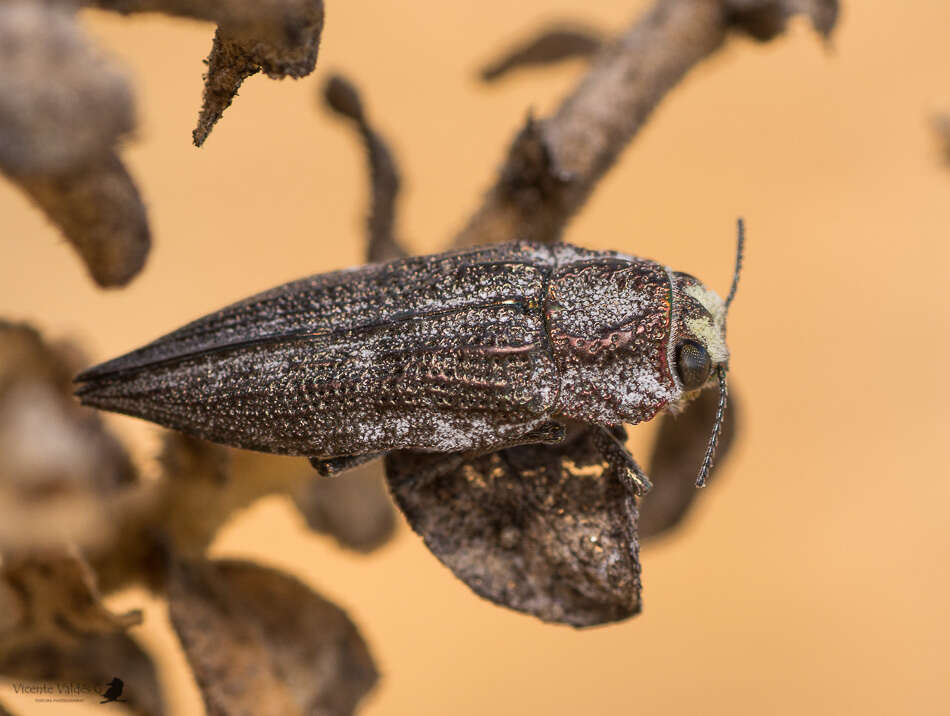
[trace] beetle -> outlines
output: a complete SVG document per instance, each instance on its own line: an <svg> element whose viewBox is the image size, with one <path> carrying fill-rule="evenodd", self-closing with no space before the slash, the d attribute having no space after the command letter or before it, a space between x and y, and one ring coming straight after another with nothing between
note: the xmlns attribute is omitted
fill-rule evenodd
<svg viewBox="0 0 950 716"><path fill-rule="evenodd" d="M702 389L719 382L719 408L696 484L702 486L710 469L723 418L729 353L725 341L727 310L736 292L745 240L740 219L734 280L725 301L695 278L647 259L556 243L519 242L397 260L318 275L282 285L205 316L145 346L80 374L77 394L84 405L143 418L212 442L277 454L308 456L322 474L333 474L393 450L478 454L531 443L559 443L572 422L595 426L596 446L632 492L642 495L651 483L619 438L621 425L648 421L663 409L675 411Z"/></svg>

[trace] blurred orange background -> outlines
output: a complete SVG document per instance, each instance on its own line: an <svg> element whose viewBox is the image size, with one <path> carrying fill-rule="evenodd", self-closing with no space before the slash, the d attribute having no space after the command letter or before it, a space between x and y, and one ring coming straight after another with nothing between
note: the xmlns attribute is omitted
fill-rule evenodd
<svg viewBox="0 0 950 716"><path fill-rule="evenodd" d="M644 613L626 623L584 631L549 625L483 602L441 565L403 523L394 542L370 556L356 557L308 531L288 500L269 497L237 516L214 544L215 555L244 556L288 570L348 610L369 642L383 675L363 714L565 714L588 713L877 714L950 712L950 531L946 512L950 496L950 299L950 176L928 124L933 111L950 108L950 4L943 0L847 2L829 52L800 19L786 36L764 46L740 38L691 74L663 103L564 237L572 243L654 257L725 292L732 274L735 216L745 215L750 239L743 282L730 317L731 377L744 408L741 439L719 478L677 533L643 550ZM134 75L141 130L123 153L148 203L155 244L145 272L123 291L96 290L69 246L13 186L0 182L0 316L36 323L50 337L75 337L95 361L113 357L224 304L288 280L361 262L367 189L363 156L350 130L318 106L315 93L329 70L343 70L361 86L374 121L393 144L406 180L399 223L414 252L440 251L475 206L529 107L546 115L585 70L581 62L519 74L495 87L479 86L475 69L546 20L575 18L620 31L647 3L601 0L582 10L567 0L398 3L330 0L317 72L299 82L251 78L201 151L190 146L212 26L151 15L128 18L86 11L84 25ZM133 632L158 653L167 701L175 714L200 713L200 700L160 602L134 590L112 598L117 607L146 606L146 623ZM114 416L111 425L134 440L143 463L157 450L156 430L144 423ZM3 689L2 698L19 714L49 714L51 707ZM634 447L644 456L651 426L635 429ZM56 713L100 713L97 706L55 706Z"/></svg>

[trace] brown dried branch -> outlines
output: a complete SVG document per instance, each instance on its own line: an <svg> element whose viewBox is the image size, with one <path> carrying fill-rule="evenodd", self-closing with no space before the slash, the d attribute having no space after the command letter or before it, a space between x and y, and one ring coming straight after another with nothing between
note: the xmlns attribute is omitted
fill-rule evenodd
<svg viewBox="0 0 950 716"><path fill-rule="evenodd" d="M0 171L21 187L48 215L78 251L96 282L105 287L125 285L144 265L150 241L144 206L132 181L114 151L119 140L133 129L134 121L131 92L124 74L89 44L76 26L70 3L45 3L17 0L0 6L0 85Z"/></svg>
<svg viewBox="0 0 950 716"><path fill-rule="evenodd" d="M799 12L808 14L817 30L827 37L837 15L837 0L657 0L653 7L625 33L596 56L592 68L552 116L521 132L513 144L498 179L466 226L454 237L457 246L469 246L523 239L546 241L557 240L568 220L580 209L596 184L635 135L664 96L697 64L720 48L733 28L761 40L771 39L783 30L789 17ZM546 158L541 163L534 158L538 153Z"/></svg>
<svg viewBox="0 0 950 716"><path fill-rule="evenodd" d="M588 58L600 49L605 39L604 35L598 30L586 27L579 23L560 23L541 30L534 35L518 43L506 51L502 56L488 64L480 72L481 80L488 82L493 81L515 70L533 66L544 66L575 58Z"/></svg>
<svg viewBox="0 0 950 716"><path fill-rule="evenodd" d="M324 18L324 10L322 0L162 0L83 0L83 4L126 14L142 12L157 12L215 22L218 26L208 60L203 104L193 138L196 147L202 145L246 78L260 71L275 79L287 77L300 78L310 73L315 67Z"/></svg>
<svg viewBox="0 0 950 716"><path fill-rule="evenodd" d="M200 147L233 99L244 80L260 70L272 78L304 77L315 68L324 17L322 0L286 0L277 8L268 8L271 12L262 12L251 21L231 19L220 21L207 62L208 70L205 76L205 92L197 126L193 133L194 145ZM258 8L264 7L264 3L252 3Z"/></svg>
<svg viewBox="0 0 950 716"><path fill-rule="evenodd" d="M407 256L408 253L395 236L396 201L400 190L401 180L396 162L387 144L367 119L358 90L349 80L340 75L334 75L326 83L323 94L326 104L339 115L353 121L362 137L369 165L371 192L370 208L367 220L368 243L367 248L367 260L372 263L386 261Z"/></svg>
<svg viewBox="0 0 950 716"><path fill-rule="evenodd" d="M699 492L696 488L696 467L702 462L707 445L709 433L717 411L719 395L715 390L706 390L686 406L682 414L676 415L669 413L663 415L651 458L649 473L654 481L653 489L642 498L640 505L640 538L647 539L658 536L677 526L686 515ZM718 473L734 442L737 428L737 404L734 385L730 390L729 400L710 478Z"/></svg>
<svg viewBox="0 0 950 716"><path fill-rule="evenodd" d="M263 714L341 716L352 713L364 695L372 689L378 677L371 656L356 627L341 609L323 599L302 583L278 571L245 562L229 561L199 561L175 563L169 585L170 615L196 677L210 716L230 716L240 714Z"/></svg>

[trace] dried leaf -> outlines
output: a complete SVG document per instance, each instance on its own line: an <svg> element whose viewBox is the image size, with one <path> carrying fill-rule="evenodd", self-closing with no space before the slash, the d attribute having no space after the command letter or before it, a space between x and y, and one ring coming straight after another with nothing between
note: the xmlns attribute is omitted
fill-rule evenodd
<svg viewBox="0 0 950 716"><path fill-rule="evenodd" d="M328 106L340 115L353 121L362 136L368 160L371 186L371 199L367 225L368 242L367 247L367 261L372 262L382 262L404 257L409 254L396 238L394 230L397 198L400 190L400 178L395 159L387 144L367 119L358 90L349 80L336 74L328 80L324 89L324 98Z"/></svg>
<svg viewBox="0 0 950 716"><path fill-rule="evenodd" d="M578 23L560 23L541 30L507 50L501 57L487 65L479 72L483 81L493 81L514 70L532 66L544 66L569 59L590 57L601 48L604 42L604 35L600 31L586 27Z"/></svg>
<svg viewBox="0 0 950 716"><path fill-rule="evenodd" d="M13 649L40 642L50 642L73 647L89 636L116 634L142 621L142 614L136 610L121 614L112 613L102 602L92 570L76 550L56 554L5 561L0 572L0 583L5 584L0 597L14 606L17 619L7 619L4 632L0 632L0 645L5 649Z"/></svg>
<svg viewBox="0 0 950 716"><path fill-rule="evenodd" d="M587 626L622 620L640 611L640 576L636 502L602 461L588 429L575 425L561 444L520 446L473 458L405 452L390 453L386 460L387 475L395 501L435 555L477 594L499 604L535 615L541 620Z"/></svg>
<svg viewBox="0 0 950 716"><path fill-rule="evenodd" d="M53 175L21 175L13 178L19 185L61 230L80 255L96 283L105 288L122 286L128 283L144 266L151 242L145 207L134 183L118 156L113 153L107 154L71 171Z"/></svg>
<svg viewBox="0 0 950 716"><path fill-rule="evenodd" d="M116 678L120 679L123 685L121 697L124 706L133 713L142 716L161 716L165 711L155 668L151 658L137 642L124 633L86 637L76 645L68 646L48 641L40 641L9 649L0 647L0 674L8 678L36 681L53 681L78 683L101 692L107 683ZM98 702L100 697L95 692L89 700Z"/></svg>
<svg viewBox="0 0 950 716"><path fill-rule="evenodd" d="M78 170L109 155L120 138L132 130L135 122L132 95L126 75L85 39L75 22L74 10L69 3L59 3L9 0L0 5L0 127L0 171L13 175L59 175Z"/></svg>
<svg viewBox="0 0 950 716"><path fill-rule="evenodd" d="M375 461L354 468L337 477L314 476L295 496L295 502L312 530L334 536L341 546L361 552L369 552L385 544L393 534L395 527L395 512L382 476L382 463Z"/></svg>
<svg viewBox="0 0 950 716"><path fill-rule="evenodd" d="M311 591L306 585L281 572L250 563L234 561L175 563L169 582L170 615L196 677L210 716L233 716L239 714L262 716L291 716L298 714L329 716L351 714L364 695L374 686L377 676L370 654L358 631L342 610Z"/></svg>
<svg viewBox="0 0 950 716"><path fill-rule="evenodd" d="M694 501L703 491L696 488L697 469L702 462L717 410L719 397L716 390L706 390L687 405L683 413L676 415L667 413L662 416L650 464L650 472L655 486L640 502L640 537L646 539L660 535L675 526L684 518ZM709 479L714 476L733 445L736 432L736 401L732 385L714 464Z"/></svg>

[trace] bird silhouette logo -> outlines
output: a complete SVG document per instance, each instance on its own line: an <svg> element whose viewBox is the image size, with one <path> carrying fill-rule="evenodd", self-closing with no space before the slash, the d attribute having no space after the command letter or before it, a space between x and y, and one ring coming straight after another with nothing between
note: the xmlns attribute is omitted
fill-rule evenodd
<svg viewBox="0 0 950 716"><path fill-rule="evenodd" d="M124 686L124 682L119 677L114 677L107 685L106 690L100 694L104 700L99 703L102 704L114 702L123 702L128 700L119 698L122 694Z"/></svg>

